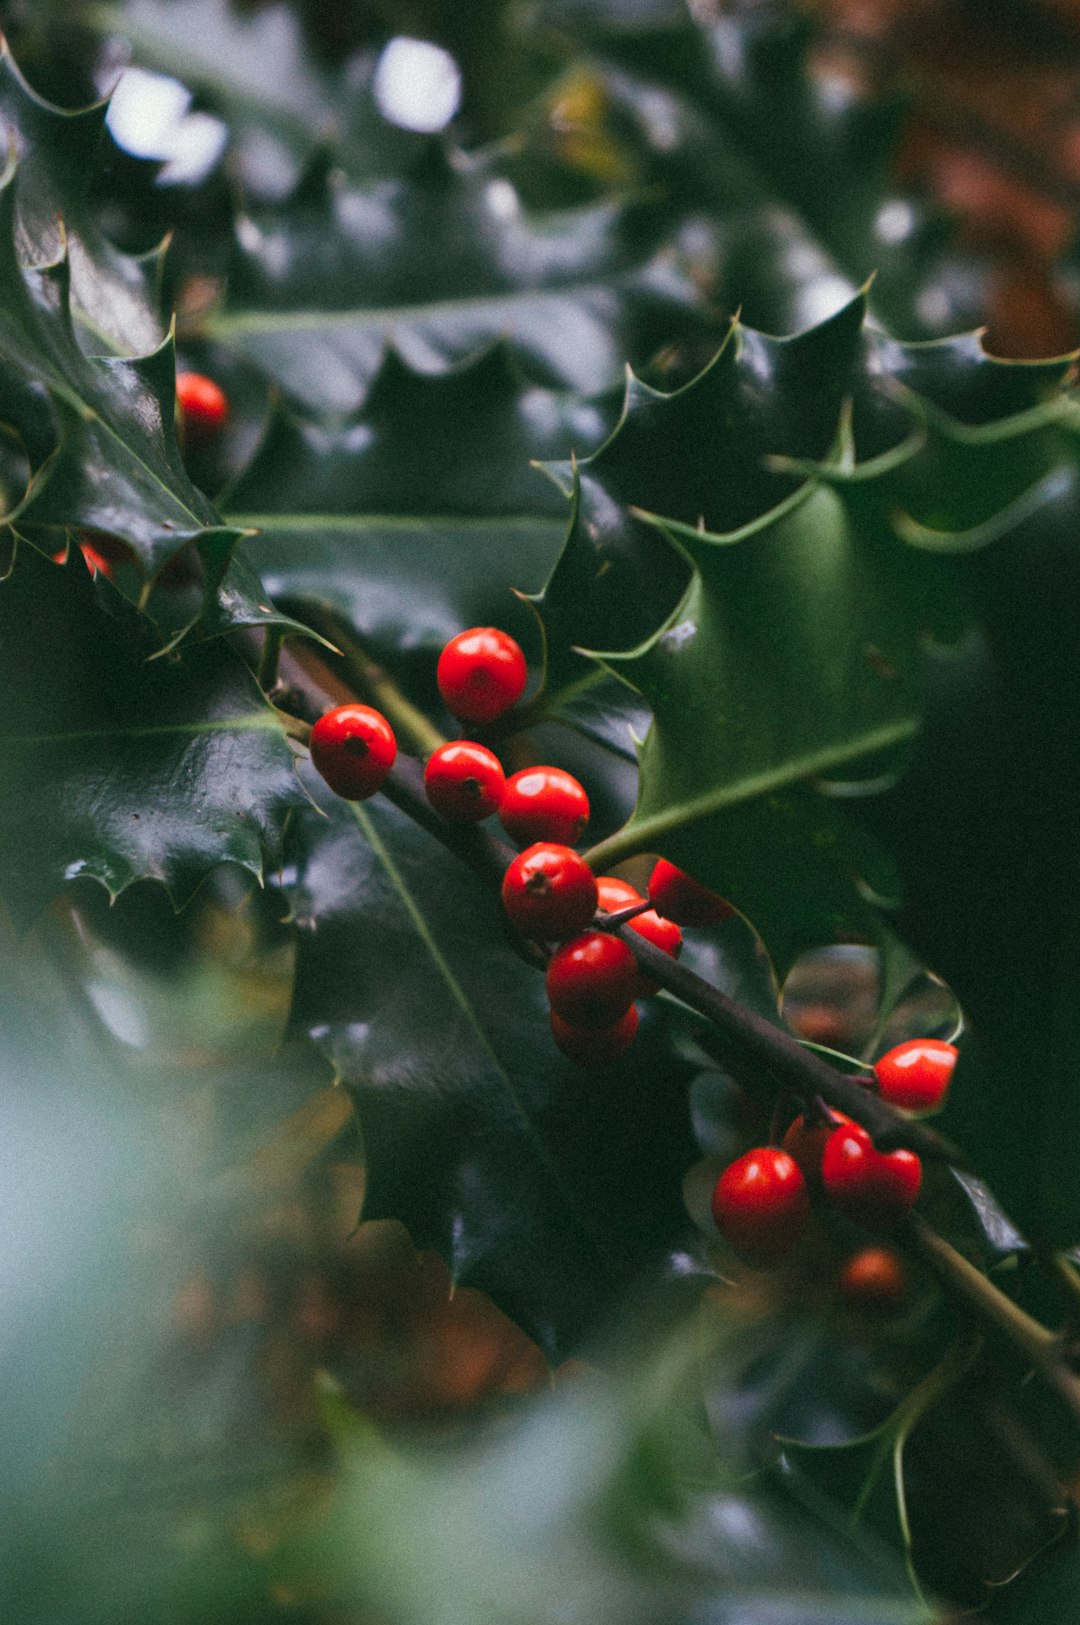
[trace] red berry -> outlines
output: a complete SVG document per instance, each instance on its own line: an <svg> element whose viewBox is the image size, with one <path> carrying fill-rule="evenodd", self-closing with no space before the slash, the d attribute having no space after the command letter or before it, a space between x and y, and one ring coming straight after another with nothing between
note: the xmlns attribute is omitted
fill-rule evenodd
<svg viewBox="0 0 1080 1625"><path fill-rule="evenodd" d="M521 648L512 637L495 627L477 627L460 633L446 644L439 658L436 675L439 689L448 710L460 720L483 723L493 721L515 704L524 690L527 678L526 662Z"/></svg>
<svg viewBox="0 0 1080 1625"><path fill-rule="evenodd" d="M810 1203L804 1178L794 1159L780 1148L765 1146L750 1150L731 1164L717 1179L712 1196L712 1215L720 1231L737 1252L750 1262L771 1263L789 1252L801 1236L810 1216Z"/></svg>
<svg viewBox="0 0 1080 1625"><path fill-rule="evenodd" d="M204 445L212 441L220 432L229 416L229 405L227 397L219 385L207 376L193 372L181 372L176 377L176 396L180 414L179 425L182 439L194 445Z"/></svg>
<svg viewBox="0 0 1080 1625"><path fill-rule="evenodd" d="M642 895L629 883L615 876L597 876L598 906L605 912L614 912L644 901Z"/></svg>
<svg viewBox="0 0 1080 1625"><path fill-rule="evenodd" d="M554 1009L550 1013L550 1022L553 1038L561 1052L580 1065L598 1068L612 1063L623 1055L632 1044L638 1028L639 1016L636 1005L631 1004L619 1020L609 1027L581 1027L566 1021Z"/></svg>
<svg viewBox="0 0 1080 1625"><path fill-rule="evenodd" d="M125 543L105 533L84 529L78 532L77 547L88 570L95 576L99 574L112 579L115 568L131 560L131 551ZM75 554L68 548L61 548L51 556L52 562L60 564L73 559Z"/></svg>
<svg viewBox="0 0 1080 1625"><path fill-rule="evenodd" d="M652 909L627 922L628 929L638 933L673 958L678 956L681 951L683 939L681 930L674 922L660 917ZM660 984L638 969L635 997L649 997L659 990Z"/></svg>
<svg viewBox="0 0 1080 1625"><path fill-rule="evenodd" d="M709 926L722 923L736 912L727 901L663 858L657 861L649 881L649 897L658 914L683 926Z"/></svg>
<svg viewBox="0 0 1080 1625"><path fill-rule="evenodd" d="M426 793L431 804L445 819L455 822L478 822L499 808L505 785L503 769L496 756L483 745L461 739L441 747L433 752L426 765L424 777Z"/></svg>
<svg viewBox="0 0 1080 1625"><path fill-rule="evenodd" d="M540 940L565 940L577 935L592 923L596 908L597 890L595 877L583 859L567 845L553 843L535 843L517 856L509 865L503 878L501 892L504 908L511 923L527 936Z"/></svg>
<svg viewBox="0 0 1080 1625"><path fill-rule="evenodd" d="M631 949L618 938L608 933L592 930L576 937L559 948L550 960L546 975L546 987L551 1008L565 1020L576 1026L594 1028L610 1027L622 1017L632 1001L637 969Z"/></svg>
<svg viewBox="0 0 1080 1625"><path fill-rule="evenodd" d="M920 1189L922 1174L920 1158L904 1148L885 1154L877 1150L867 1130L856 1124L836 1128L827 1140L822 1154L821 1173L822 1188L831 1204L850 1219L867 1229L882 1230L892 1228L902 1220L913 1206Z"/></svg>
<svg viewBox="0 0 1080 1625"><path fill-rule="evenodd" d="M543 766L518 771L508 779L499 814L500 821L509 836L521 844L545 839L575 846L580 840L589 821L589 802L585 790L573 775L557 767Z"/></svg>
<svg viewBox="0 0 1080 1625"><path fill-rule="evenodd" d="M933 1039L916 1039L895 1046L875 1063L874 1069L881 1097L893 1105L912 1111L929 1111L940 1105L948 1088L958 1056L958 1050L950 1043Z"/></svg>
<svg viewBox="0 0 1080 1625"><path fill-rule="evenodd" d="M671 921L660 918L653 909L649 909L627 922L628 926L674 958L682 951L682 931ZM634 887L616 877L602 876L597 878L599 907L606 912L614 912L645 901ZM657 992L660 984L638 969L634 998L646 998Z"/></svg>
<svg viewBox="0 0 1080 1625"><path fill-rule="evenodd" d="M374 794L385 781L396 756L396 740L390 725L380 712L363 704L351 703L336 707L323 715L313 726L309 743L312 762L323 778L338 795L350 800L362 800Z"/></svg>
<svg viewBox="0 0 1080 1625"><path fill-rule="evenodd" d="M851 1124L852 1120L841 1112L832 1110L830 1114L833 1120L823 1119L808 1126L804 1114L797 1116L789 1126L783 1138L783 1149L789 1153L799 1166L810 1190L818 1193L821 1189L821 1163L826 1142L837 1127Z"/></svg>
<svg viewBox="0 0 1080 1625"><path fill-rule="evenodd" d="M869 1246L848 1258L839 1273L839 1288L842 1297L850 1307L874 1314L892 1314L902 1308L909 1292L908 1272L903 1260L893 1247L885 1246Z"/></svg>

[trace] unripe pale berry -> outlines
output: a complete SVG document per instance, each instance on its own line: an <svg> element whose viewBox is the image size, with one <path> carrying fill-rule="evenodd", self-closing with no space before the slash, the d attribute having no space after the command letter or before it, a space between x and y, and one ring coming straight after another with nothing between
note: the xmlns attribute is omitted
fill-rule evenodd
<svg viewBox="0 0 1080 1625"><path fill-rule="evenodd" d="M794 1160L784 1151L771 1145L752 1149L728 1166L715 1183L712 1198L712 1215L717 1226L731 1246L748 1261L765 1264L779 1260L793 1248L805 1229L810 1216L810 1203L803 1175Z"/></svg>
<svg viewBox="0 0 1080 1625"><path fill-rule="evenodd" d="M373 708L359 703L349 703L334 708L323 715L313 726L309 743L312 762L331 789L347 800L363 800L374 794L384 782L396 757L396 740L390 725L382 714Z"/></svg>
<svg viewBox="0 0 1080 1625"><path fill-rule="evenodd" d="M476 627L458 634L445 645L439 657L436 675L440 693L450 713L462 721L481 723L494 721L517 702L525 688L527 671L524 655L516 640L495 627Z"/></svg>
<svg viewBox="0 0 1080 1625"><path fill-rule="evenodd" d="M916 1039L898 1045L891 1049L874 1064L874 1071L881 1097L893 1105L911 1111L929 1112L941 1104L950 1083L959 1052L951 1043L934 1039Z"/></svg>
<svg viewBox="0 0 1080 1625"><path fill-rule="evenodd" d="M525 844L545 839L575 846L583 835L589 819L589 800L583 787L573 775L558 767L540 766L519 771L508 779L499 812L500 823L513 840Z"/></svg>
<svg viewBox="0 0 1080 1625"><path fill-rule="evenodd" d="M581 857L568 846L557 843L535 843L517 856L509 865L503 877L501 895L507 918L524 934L538 941L561 941L576 936L591 924L596 911L597 891L595 876Z"/></svg>
<svg viewBox="0 0 1080 1625"><path fill-rule="evenodd" d="M499 808L505 786L504 772L498 758L487 748L473 741L461 740L449 743L435 750L427 761L424 777L425 789L429 802L442 817L453 822L478 822Z"/></svg>
<svg viewBox="0 0 1080 1625"><path fill-rule="evenodd" d="M632 1001L637 969L633 954L626 944L611 934L595 930L586 932L565 943L551 956L546 975L546 987L551 1008L566 1021L578 1027L602 1028L614 1025L625 1013Z"/></svg>

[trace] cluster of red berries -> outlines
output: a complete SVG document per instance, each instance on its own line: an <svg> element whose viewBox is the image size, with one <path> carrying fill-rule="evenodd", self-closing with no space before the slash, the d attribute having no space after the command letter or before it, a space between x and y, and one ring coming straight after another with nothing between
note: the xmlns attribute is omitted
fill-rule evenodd
<svg viewBox="0 0 1080 1625"><path fill-rule="evenodd" d="M558 1048L580 1064L600 1067L616 1060L632 1043L639 1025L636 1001L657 991L657 984L642 974L627 942L596 925L596 916L637 908L628 926L671 956L683 945L680 925L708 925L730 917L731 906L670 863L660 859L652 873L647 901L631 884L612 876L597 877L574 848L586 831L590 809L586 790L574 776L557 766L537 766L506 776L496 753L477 741L460 739L436 749L427 760L423 782L432 807L447 821L473 823L497 813L506 834L523 849L505 870L501 894L508 920L526 937L552 947L546 978L552 1033ZM443 649L437 665L437 683L447 709L461 721L488 724L515 706L525 689L528 668L517 641L497 628L479 627L457 634ZM381 788L396 757L396 740L385 716L358 702L333 708L313 726L309 744L313 763L331 788L347 799L363 800Z"/></svg>
<svg viewBox="0 0 1080 1625"><path fill-rule="evenodd" d="M731 1246L748 1261L768 1264L785 1256L802 1236L811 1215L812 1199L820 1199L863 1228L876 1232L894 1229L915 1205L923 1175L919 1157L907 1149L879 1152L867 1130L841 1112L825 1110L812 1117L801 1113L788 1127L781 1146L756 1146L728 1166L716 1181L712 1197L712 1217ZM959 1053L951 1043L921 1038L895 1046L874 1067L874 1085L883 1099L904 1109L925 1111L941 1104Z"/></svg>

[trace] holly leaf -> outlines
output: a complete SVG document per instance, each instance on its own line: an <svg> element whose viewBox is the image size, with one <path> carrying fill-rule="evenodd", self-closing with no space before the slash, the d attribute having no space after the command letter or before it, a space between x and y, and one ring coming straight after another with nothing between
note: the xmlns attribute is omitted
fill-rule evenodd
<svg viewBox="0 0 1080 1625"><path fill-rule="evenodd" d="M419 138L382 120L370 91L373 56L336 69L316 60L306 44L300 17L293 7L278 3L245 8L220 0L126 0L121 4L87 4L82 11L94 28L125 40L135 61L178 78L228 122L234 161L245 187L257 195L280 197L293 186L307 163L322 148L332 145L336 162L376 174L415 148Z"/></svg>
<svg viewBox="0 0 1080 1625"><path fill-rule="evenodd" d="M655 719L643 746L638 804L626 830L593 851L603 866L632 851L659 850L733 900L761 931L781 971L804 945L873 929L866 894L895 895L883 858L846 818L841 804L866 780L894 778L922 720L925 639L956 633L979 609L961 559L968 536L931 548L903 509L934 491L939 519L980 518L993 496L1030 504L1046 469L1072 457L1070 405L1056 397L1066 370L1061 362L1014 369L985 356L975 341L905 347L861 330L861 301L793 341L771 340L737 327L709 369L670 396L631 380L623 416L609 440L577 469L551 469L556 478L580 480L567 545L538 603L552 650L587 641L604 664L645 696ZM957 365L951 403L968 421L889 383L892 369L931 390L949 352ZM690 581L661 626L628 651L624 641L671 592L673 559ZM660 536L673 543L668 562L653 563ZM817 457L777 448L828 444ZM646 525L660 533L650 544L640 535ZM657 518L667 502L675 518Z"/></svg>
<svg viewBox="0 0 1080 1625"><path fill-rule="evenodd" d="M914 1581L968 1609L984 1605L992 1593L1063 1532L1065 1508L1045 1451L1050 1447L1049 1430L1034 1406L1024 1434L1029 1454L1022 1466L1003 1450L1003 1440L1023 1425L986 1402L987 1370L976 1363L976 1345L964 1338L948 1349L935 1367L902 1399L887 1422L868 1435L841 1444L809 1445L783 1440L784 1460L797 1479L806 1478L832 1499L851 1508L851 1523L862 1522L895 1544L898 1534ZM966 1528L967 1539L956 1541L957 1526Z"/></svg>
<svg viewBox="0 0 1080 1625"><path fill-rule="evenodd" d="M477 877L396 808L374 801L354 807L326 805L326 816L302 815L293 828L286 892L300 939L293 1024L315 1040L354 1095L367 1157L366 1217L398 1217L420 1247L436 1248L448 1261L455 1281L484 1289L555 1358L577 1343L649 1264L657 1265L685 1233L679 1182L694 1156L686 1093L694 1065L672 1061L664 1043L665 1018L658 1009L644 1015L638 1040L626 1059L599 1073L585 1073L560 1055L550 1037L542 974L516 956L506 939L498 898L480 892ZM377 934L364 926L377 917Z"/></svg>
<svg viewBox="0 0 1080 1625"><path fill-rule="evenodd" d="M528 645L536 641L533 618L509 589L535 590L557 558L565 530L563 499L529 464L557 448L593 443L603 434L609 403L581 403L526 383L503 343L470 362L439 375L420 374L391 352L381 367L361 414L341 427L326 427L279 408L255 457L221 503L232 526L258 531L246 548L275 602L296 605L299 614L327 611L390 662L423 654L428 664L449 638L468 625L498 623Z"/></svg>
<svg viewBox="0 0 1080 1625"><path fill-rule="evenodd" d="M159 253L137 258L119 251L101 232L91 207L90 186L95 170L95 158L101 159L109 144L106 103L66 112L35 94L16 67L6 42L0 38L0 118L20 168L15 225L16 257L25 266L42 267L67 259L75 337L87 354L116 353L135 357L157 348L165 337L158 310Z"/></svg>
<svg viewBox="0 0 1080 1625"><path fill-rule="evenodd" d="M211 867L229 861L261 877L267 855L277 850L284 813L303 799L283 730L241 662L220 642L155 661L152 631L110 586L94 582L79 560L63 567L30 557L0 587L0 675L7 701L0 743L4 790L0 806L0 867L3 894L18 923L28 925L61 883L82 876L95 878L114 896L138 878L163 880L178 907L188 898Z"/></svg>
<svg viewBox="0 0 1080 1625"><path fill-rule="evenodd" d="M695 564L692 585L665 627L636 652L604 656L606 663L646 696L654 721L641 750L639 799L623 837L641 850L661 850L748 913L785 969L791 954L812 940L839 934L857 911L840 820L806 788L806 780L846 772L862 758L884 755L911 741L920 719L922 625L917 591L905 590L903 559L881 561L882 537L862 529L833 492L809 484L773 516L725 537L665 526ZM775 616L782 614L786 641L776 648Z"/></svg>
<svg viewBox="0 0 1080 1625"><path fill-rule="evenodd" d="M860 296L831 320L791 339L777 340L735 324L710 364L688 384L668 394L629 374L622 414L611 435L597 451L575 464L547 464L548 473L573 499L570 529L563 555L536 604L548 630L549 651L579 645L594 649L622 650L646 640L673 609L688 582L687 560L663 541L646 516L665 515L685 526L736 533L791 497L807 479L802 468L780 463L831 459L844 403L859 391L855 431L866 458L903 444L912 427L908 415L880 408L879 391L865 384L862 363L864 300Z"/></svg>
<svg viewBox="0 0 1080 1625"><path fill-rule="evenodd" d="M1076 731L1075 535L1080 511L1080 481L1068 435L1043 429L1057 466L997 521L968 532L939 533L963 578L976 623L963 641L932 656L924 733L906 772L891 792L859 810L897 863L905 902L897 924L915 949L953 988L971 1026L941 1123L965 1148L1010 1219L1030 1238L1058 1246L1072 1246L1080 1233L1080 1183L1068 1149L1080 1131L1075 1066L1078 865L1071 813L1079 770ZM1018 1114L1015 1089L1020 1076L1030 1079ZM1002 440L997 455L1007 462L1011 442Z"/></svg>
<svg viewBox="0 0 1080 1625"><path fill-rule="evenodd" d="M87 356L76 339L70 308L70 262L65 258L41 268L22 268L16 254L16 170L9 165L0 190L0 357L18 376L47 388L59 423L59 446L35 477L22 510L28 524L96 529L122 537L132 548L146 574L153 575L180 546L218 527L215 511L187 477L176 444L174 426L175 364L171 337L150 355L135 358Z"/></svg>
<svg viewBox="0 0 1080 1625"><path fill-rule="evenodd" d="M431 372L464 360L504 335L527 374L540 384L594 394L617 382L626 355L640 359L681 333L702 331L701 297L661 243L660 221L647 204L604 203L545 216L528 214L512 184L487 166L454 160L434 138L407 175L373 184L354 184L317 167L282 205L251 211L239 221L225 304L204 323L207 335L254 365L291 399L315 413L345 415L358 409L391 341L411 365Z"/></svg>
<svg viewBox="0 0 1080 1625"><path fill-rule="evenodd" d="M924 338L980 321L988 306L991 263L968 244L958 249L950 222L923 196L897 187L895 158L907 114L903 97L862 94L822 44L822 29L812 17L768 7L689 16L685 8L658 8L652 28L629 29L605 19L595 30L595 57L588 63L599 132L615 144L641 184L664 186L674 216L693 223L686 233L696 272L719 302L756 325L777 332L812 325L833 312L873 275L872 308L891 328ZM555 144L568 162L591 150L575 122L560 137L558 85L550 97L556 112Z"/></svg>

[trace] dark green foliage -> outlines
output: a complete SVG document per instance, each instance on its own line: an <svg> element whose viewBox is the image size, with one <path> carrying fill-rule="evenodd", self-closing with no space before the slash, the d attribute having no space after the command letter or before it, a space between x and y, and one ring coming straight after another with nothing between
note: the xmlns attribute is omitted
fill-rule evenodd
<svg viewBox="0 0 1080 1625"><path fill-rule="evenodd" d="M509 940L496 893L504 846L450 837L416 799L420 761L447 719L433 680L440 645L465 625L495 623L520 637L532 666L525 703L486 735L511 767L555 760L586 784L596 867L666 855L731 900L742 917L686 941L687 964L780 1027L776 983L804 948L855 939L880 948L866 1054L906 1009L917 1031L922 961L950 982L970 1025L943 1125L974 1172L928 1167L922 1216L982 1272L1026 1292L1024 1245L1080 1243L1077 1011L1078 422L1068 360L1004 365L961 328L976 320L981 273L918 200L893 194L887 172L900 109L845 102L811 73L812 32L790 9L548 0L526 17L514 5L341 8L335 35L317 5L133 0L1 18L51 84L91 84L119 40L139 64L177 75L228 130L226 158L194 191L179 189L165 286L180 302L179 354L229 388L231 423L216 445L181 451L174 421L175 346L157 258L128 255L143 213L170 216L170 193L111 149L103 106L64 112L30 90L4 51L0 103L12 153L0 196L0 468L7 533L0 596L0 882L13 987L41 986L102 1048L87 1080L95 1133L153 1073L155 1000L181 1029L160 1093L200 1097L214 1152L177 1154L184 1217L163 1197L156 1221L231 1249L265 1187L275 1218L317 1208L317 1173L364 1167L349 1219L396 1221L446 1263L460 1299L481 1288L557 1361L584 1350L606 1370L478 1448L398 1449L338 1397L313 1399L283 1456L246 1411L227 1488L139 1498L191 1418L137 1416L129 1439L23 1428L17 1466L30 1483L55 1445L80 1485L135 1464L116 1558L96 1564L98 1506L58 1568L49 1559L71 1497L44 1477L23 1514L19 1620L270 1618L292 1597L305 1620L699 1622L925 1621L942 1615L906 1588L897 1555L840 1525L853 1506L945 1603L975 1603L1059 1531L1060 1483L1075 1482L1075 1419L1004 1342L982 1345L923 1265L904 1313L885 1329L857 1325L836 1303L835 1265L860 1239L827 1210L791 1269L752 1278L717 1246L707 1198L723 1162L791 1116L767 1065L722 1043L719 1027L667 996L650 1004L630 1054L595 1074L565 1061L549 1036L539 953ZM344 684L392 708L403 761L385 797L355 807L329 795L306 766L303 729ZM418 135L387 123L372 90L379 48L412 31L456 49L465 74L461 119L447 134ZM344 1491L317 1538L259 1496L329 1459ZM209 1430L266 1376L234 1306L228 1372L206 1357ZM6 1064L20 1101L38 1070L53 1090L72 1052L13 1022ZM251 1129L311 1108L318 1122L285 1131L304 1178L275 1185ZM155 1143L198 1136L155 1095L136 1131ZM46 1172L30 1169L31 1201L71 1222ZM1067 1614L1075 1576L1051 1556L1042 1579ZM83 568L86 531L110 551L110 580ZM124 902L109 916L85 901L90 881ZM207 1450L219 1466L235 1441L223 1423Z"/></svg>

